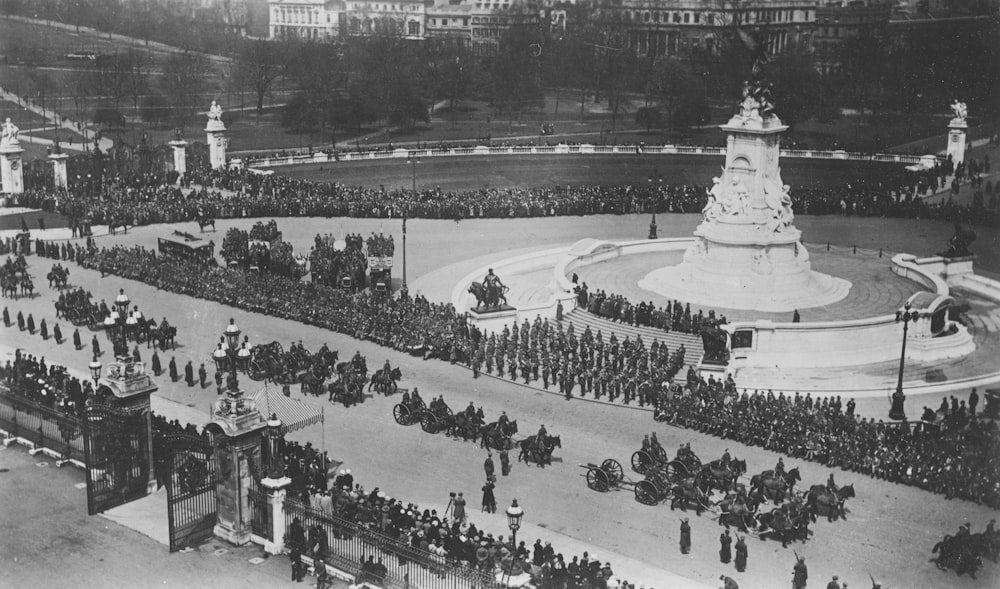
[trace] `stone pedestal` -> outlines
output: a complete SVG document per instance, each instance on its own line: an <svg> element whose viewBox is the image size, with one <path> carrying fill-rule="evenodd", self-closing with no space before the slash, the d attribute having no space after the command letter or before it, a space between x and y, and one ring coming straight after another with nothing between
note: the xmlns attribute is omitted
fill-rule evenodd
<svg viewBox="0 0 1000 589"><path fill-rule="evenodd" d="M180 176L183 176L186 172L186 149L188 145L188 142L178 139L168 143L173 149L173 154L174 170L179 174L178 182L180 182ZM209 135L210 139L211 142L211 135Z"/></svg>
<svg viewBox="0 0 1000 589"><path fill-rule="evenodd" d="M949 132L946 156L950 156L953 163L956 167L959 163L964 161L966 146L966 134L968 126L967 121L955 118L949 124Z"/></svg>
<svg viewBox="0 0 1000 589"><path fill-rule="evenodd" d="M779 158L779 138L787 128L774 114L763 118L754 109L744 109L744 114L736 116L721 128L728 133L726 164L722 177L714 179L703 221L693 233L698 239L686 252L680 265L656 269L639 282L640 287L683 301L722 308L750 309L768 312L784 312L829 304L845 297L850 289L850 282L812 271L808 252L801 243L801 232L794 227L790 199L780 177Z"/></svg>
<svg viewBox="0 0 1000 589"><path fill-rule="evenodd" d="M273 555L280 555L284 550L285 518L283 506L287 493L287 489L291 483L291 479L287 477L275 478L265 478L261 480L261 484L267 491L269 511L269 519L271 526L271 540L265 540L263 545L266 552Z"/></svg>
<svg viewBox="0 0 1000 589"><path fill-rule="evenodd" d="M68 155L61 153L53 153L47 157L51 162L53 166L54 184L55 188L62 188L64 189L68 187L67 164Z"/></svg>
<svg viewBox="0 0 1000 589"><path fill-rule="evenodd" d="M518 321L518 310L508 305L505 305L497 309L485 310L469 309L469 321L485 334L492 332L501 332L505 326Z"/></svg>
<svg viewBox="0 0 1000 589"><path fill-rule="evenodd" d="M220 169L224 167L226 163L226 140L225 133L226 129L222 121L213 119L209 121L206 127L207 140L209 148L210 166L214 169Z"/></svg>
<svg viewBox="0 0 1000 589"><path fill-rule="evenodd" d="M0 181L2 181L2 192L10 194L19 194L23 192L24 188L23 179L22 160L21 155L23 151L16 143L12 145L6 145L0 148Z"/></svg>
<svg viewBox="0 0 1000 589"><path fill-rule="evenodd" d="M251 525L252 513L249 494L253 476L251 464L260 464L262 439L262 431L266 426L265 422L252 401L245 398L239 390L231 389L213 405L212 420L206 427L212 432L218 471L216 486L217 518L214 534L235 545L243 545L251 542Z"/></svg>
<svg viewBox="0 0 1000 589"><path fill-rule="evenodd" d="M155 468L154 470L150 395L158 390L158 386L147 372L143 362L133 362L128 355L123 355L108 365L105 377L100 380L97 390L99 394L106 388L111 394L109 403L115 408L141 412L146 422L146 439L148 479L146 483L147 494L155 492L157 488Z"/></svg>

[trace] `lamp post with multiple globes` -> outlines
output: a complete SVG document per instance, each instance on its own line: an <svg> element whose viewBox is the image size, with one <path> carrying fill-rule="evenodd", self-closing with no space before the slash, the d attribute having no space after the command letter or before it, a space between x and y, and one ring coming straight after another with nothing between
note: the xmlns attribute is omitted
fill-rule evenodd
<svg viewBox="0 0 1000 589"><path fill-rule="evenodd" d="M231 318L224 331L216 350L211 354L218 370L222 372L229 372L227 380L227 388L233 390L238 387L237 374L240 365L249 362L250 352L247 337L241 347L239 338L241 334L240 328L235 324L235 320Z"/></svg>
<svg viewBox="0 0 1000 589"><path fill-rule="evenodd" d="M905 399L905 395L903 391L903 379L905 360L907 336L909 323L919 318L919 312L911 309L911 303L907 300L902 311L897 311L896 318L896 322L903 322L903 334L899 366L897 386L895 391L892 396L889 418L895 420L906 420L904 405Z"/></svg>

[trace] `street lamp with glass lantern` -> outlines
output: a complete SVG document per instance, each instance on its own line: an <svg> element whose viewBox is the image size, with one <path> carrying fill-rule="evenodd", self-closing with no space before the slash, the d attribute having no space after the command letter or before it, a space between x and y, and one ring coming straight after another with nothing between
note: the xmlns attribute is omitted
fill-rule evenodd
<svg viewBox="0 0 1000 589"><path fill-rule="evenodd" d="M212 352L212 357L216 364L217 369L221 372L229 372L229 376L227 380L227 389L234 390L238 388L237 373L237 366L239 339L241 331L235 323L235 320L231 318L229 323L225 329L216 350Z"/></svg>
<svg viewBox="0 0 1000 589"><path fill-rule="evenodd" d="M517 500L514 499L510 507L506 510L506 514L508 522L508 526L512 533L512 542L513 552L516 553L517 545L516 535L521 526L521 522L524 515L523 509L519 507Z"/></svg>
<svg viewBox="0 0 1000 589"><path fill-rule="evenodd" d="M889 418L895 420L905 420L906 418L904 407L905 395L903 391L903 379L908 328L909 322L919 319L919 312L915 310L911 310L911 304L908 300L904 306L903 311L897 311L896 316L896 322L903 322L903 335L898 375L897 387L892 396L891 406L889 414Z"/></svg>
<svg viewBox="0 0 1000 589"><path fill-rule="evenodd" d="M90 373L95 385L95 391L98 386L99 380L101 375L102 367L102 363L98 359L96 353L88 366Z"/></svg>
<svg viewBox="0 0 1000 589"><path fill-rule="evenodd" d="M654 195L653 201L651 222L649 228L648 239L658 239L658 234L656 220L656 209L660 196L662 193L662 175L657 174L655 170L648 178L648 183L650 188L650 192ZM654 175L658 178L657 182L654 186Z"/></svg>
<svg viewBox="0 0 1000 589"><path fill-rule="evenodd" d="M115 299L114 303L118 311L119 315L123 316L127 313L130 304L130 300L128 296L124 293L124 289L120 289L120 293Z"/></svg>

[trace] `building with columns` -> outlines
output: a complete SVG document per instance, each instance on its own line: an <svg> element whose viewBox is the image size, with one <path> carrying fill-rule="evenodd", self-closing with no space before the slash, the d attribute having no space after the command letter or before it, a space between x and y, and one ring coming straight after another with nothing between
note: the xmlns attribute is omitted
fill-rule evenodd
<svg viewBox="0 0 1000 589"><path fill-rule="evenodd" d="M270 39L294 39L324 41L336 40L341 34L341 24L344 14L344 3L339 0L269 0L269 19Z"/></svg>
<svg viewBox="0 0 1000 589"><path fill-rule="evenodd" d="M426 9L431 2L423 0L346 0L346 26L347 34L353 36L372 36L385 35L400 36L412 40L426 39Z"/></svg>

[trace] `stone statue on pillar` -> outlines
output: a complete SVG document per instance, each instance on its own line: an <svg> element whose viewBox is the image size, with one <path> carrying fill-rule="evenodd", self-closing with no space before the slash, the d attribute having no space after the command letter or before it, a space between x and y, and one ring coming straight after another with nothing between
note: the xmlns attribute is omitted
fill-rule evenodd
<svg viewBox="0 0 1000 589"><path fill-rule="evenodd" d="M966 103L961 102L956 99L951 106L954 114L954 121L966 122L968 112Z"/></svg>
<svg viewBox="0 0 1000 589"><path fill-rule="evenodd" d="M221 122L222 116L222 108L217 103L214 99L210 108L208 112L208 117L209 121L217 121Z"/></svg>
<svg viewBox="0 0 1000 589"><path fill-rule="evenodd" d="M21 162L22 149L19 142L19 129L8 116L0 128L0 183L2 191L11 194L19 194L23 192L23 172Z"/></svg>
<svg viewBox="0 0 1000 589"><path fill-rule="evenodd" d="M207 142L209 149L209 156L210 164L213 169L219 169L225 166L226 160L226 139L225 134L226 128L222 120L222 108L214 99L208 113L208 119L205 130L207 137Z"/></svg>
<svg viewBox="0 0 1000 589"><path fill-rule="evenodd" d="M2 131L0 131L0 147L19 147L19 129L8 116L2 126Z"/></svg>

